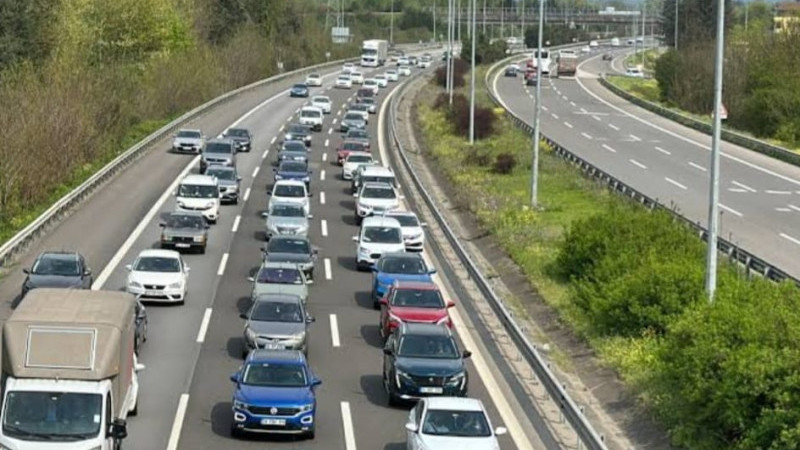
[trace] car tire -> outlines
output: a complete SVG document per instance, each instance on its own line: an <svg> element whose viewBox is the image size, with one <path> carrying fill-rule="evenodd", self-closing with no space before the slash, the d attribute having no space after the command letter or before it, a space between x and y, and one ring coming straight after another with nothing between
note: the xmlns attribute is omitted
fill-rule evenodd
<svg viewBox="0 0 800 450"><path fill-rule="evenodd" d="M243 434L241 430L240 430L232 423L230 427L230 434L232 438L234 438L238 439L243 437Z"/></svg>
<svg viewBox="0 0 800 450"><path fill-rule="evenodd" d="M138 414L138 398L135 404L133 409L129 411L128 416L137 416Z"/></svg>
<svg viewBox="0 0 800 450"><path fill-rule="evenodd" d="M237 197L233 199L232 203L233 205L237 205L239 204L239 200L238 195Z"/></svg>
<svg viewBox="0 0 800 450"><path fill-rule="evenodd" d="M199 248L199 253L201 254L205 254L206 252L206 246L204 245Z"/></svg>

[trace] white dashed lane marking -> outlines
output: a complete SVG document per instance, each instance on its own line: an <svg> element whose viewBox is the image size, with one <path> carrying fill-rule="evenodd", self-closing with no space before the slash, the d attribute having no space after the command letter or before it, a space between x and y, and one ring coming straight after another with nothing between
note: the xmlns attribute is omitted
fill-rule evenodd
<svg viewBox="0 0 800 450"><path fill-rule="evenodd" d="M665 177L665 180L670 183L684 190L685 190L689 189L684 185L668 177Z"/></svg>

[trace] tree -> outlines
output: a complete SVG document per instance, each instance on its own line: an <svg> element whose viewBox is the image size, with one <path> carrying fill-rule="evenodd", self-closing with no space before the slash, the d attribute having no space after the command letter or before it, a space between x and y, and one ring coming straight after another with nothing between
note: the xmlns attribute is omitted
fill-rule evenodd
<svg viewBox="0 0 800 450"><path fill-rule="evenodd" d="M52 27L57 4L57 0L1 0L0 5L0 69L23 60L41 61L48 55L51 49L51 41L49 31Z"/></svg>
<svg viewBox="0 0 800 450"><path fill-rule="evenodd" d="M716 9L717 1L703 0L664 0L662 12L662 26L665 36L665 43L670 46L674 46L675 26L675 16L676 2L678 2L678 40L679 47L691 43L698 42L702 43L714 39L716 32L717 13ZM725 22L726 30L733 22L733 12L731 6L731 0L725 0L726 15Z"/></svg>

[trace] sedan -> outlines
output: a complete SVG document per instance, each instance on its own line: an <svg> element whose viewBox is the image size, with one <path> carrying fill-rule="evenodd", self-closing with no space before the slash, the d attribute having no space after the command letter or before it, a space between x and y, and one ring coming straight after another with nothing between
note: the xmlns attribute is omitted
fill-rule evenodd
<svg viewBox="0 0 800 450"><path fill-rule="evenodd" d="M505 77L516 77L518 72L519 71L515 68L510 66L506 68L504 74Z"/></svg>
<svg viewBox="0 0 800 450"><path fill-rule="evenodd" d="M263 249L264 257L266 261L275 262L284 262L296 264L305 274L308 283L313 283L314 275L315 263L317 256L317 250L313 248L307 237L303 236L294 236L286 234L285 235L273 237Z"/></svg>
<svg viewBox="0 0 800 450"><path fill-rule="evenodd" d="M353 84L363 84L364 80L364 76L363 73L359 72L351 72L350 75L351 80Z"/></svg>
<svg viewBox="0 0 800 450"><path fill-rule="evenodd" d="M337 88L350 89L352 86L352 80L350 76L351 75L343 75L345 74L338 76L335 82L335 87Z"/></svg>
<svg viewBox="0 0 800 450"><path fill-rule="evenodd" d="M311 105L322 110L326 114L331 114L332 104L331 99L327 96L314 96L311 101Z"/></svg>
<svg viewBox="0 0 800 450"><path fill-rule="evenodd" d="M372 90L373 94L376 95L379 93L380 86L377 81L373 78L372 78L365 80L363 84L362 85L364 89L368 89Z"/></svg>
<svg viewBox="0 0 800 450"><path fill-rule="evenodd" d="M388 86L388 80L387 76L382 74L377 74L379 75L375 75L373 79L375 80L380 88L383 88Z"/></svg>
<svg viewBox="0 0 800 450"><path fill-rule="evenodd" d="M309 227L309 220L312 215L307 215L303 206L295 203L286 203L276 202L271 205L268 211L261 215L266 217L265 228L265 239L269 240L276 236L286 235L294 237L303 237L307 236Z"/></svg>
<svg viewBox="0 0 800 450"><path fill-rule="evenodd" d="M310 183L310 179L312 171L310 170L307 162L283 160L278 167L274 169L274 181L285 180L292 180L301 181L305 183L308 190Z"/></svg>
<svg viewBox="0 0 800 450"><path fill-rule="evenodd" d="M434 282L395 281L389 289L386 295L380 299L381 309L379 324L379 332L382 338L386 338L403 322L424 322L452 327L452 322L448 312L448 308L455 307L455 302L444 300L438 287Z"/></svg>
<svg viewBox="0 0 800 450"><path fill-rule="evenodd" d="M205 139L200 130L192 129L180 129L174 136L172 146L173 151L180 153L184 152L195 153L200 153L204 146Z"/></svg>
<svg viewBox="0 0 800 450"><path fill-rule="evenodd" d="M238 204L239 198L241 177L238 173L236 166L210 166L205 173L208 175L217 178L219 184L220 198L221 202L225 202L233 204Z"/></svg>
<svg viewBox="0 0 800 450"><path fill-rule="evenodd" d="M248 152L251 150L253 137L249 130L245 128L229 128L224 132L223 137L232 140L237 151L240 152Z"/></svg>
<svg viewBox="0 0 800 450"><path fill-rule="evenodd" d="M303 141L306 146L311 146L312 140L312 133L310 127L299 123L295 123L289 125L285 134L284 135L284 141L296 140Z"/></svg>
<svg viewBox="0 0 800 450"><path fill-rule="evenodd" d="M180 250L185 249L189 250L196 249L199 253L204 254L207 246L208 234L209 225L200 211L176 211L167 215L162 223L158 224L162 227L160 242L161 248Z"/></svg>
<svg viewBox="0 0 800 450"><path fill-rule="evenodd" d="M368 152L368 148L364 144L363 142L352 140L345 140L339 148L337 148L337 163L342 165L347 157L354 152Z"/></svg>
<svg viewBox="0 0 800 450"><path fill-rule="evenodd" d="M303 304L297 296L282 294L266 294L257 296L248 312L240 314L240 317L246 320L243 335L245 345L242 349L242 355L244 359L252 349L298 350L307 355L308 349L308 341L307 337L308 325L314 321L313 317L307 313Z"/></svg>
<svg viewBox="0 0 800 450"><path fill-rule="evenodd" d="M299 149L295 148L288 148L280 150L274 163L275 166L279 166L283 161L295 161L307 163L308 161L308 152L305 148L305 144L301 144L302 148Z"/></svg>
<svg viewBox="0 0 800 450"><path fill-rule="evenodd" d="M356 70L356 68L354 64L349 62L343 64L341 72L344 74L349 74L354 71Z"/></svg>
<svg viewBox="0 0 800 450"><path fill-rule="evenodd" d="M395 82L399 80L399 74L396 70L392 69L386 71L385 74L388 81L391 81Z"/></svg>
<svg viewBox="0 0 800 450"><path fill-rule="evenodd" d="M322 77L320 74L316 73L312 73L307 76L305 82L306 86L315 86L317 87L322 86Z"/></svg>
<svg viewBox="0 0 800 450"><path fill-rule="evenodd" d="M296 264L291 263L269 262L271 261L263 262L256 276L247 278L253 283L251 298L256 299L259 295L266 294L289 294L298 296L304 304L308 301L308 290L306 277Z"/></svg>
<svg viewBox="0 0 800 450"><path fill-rule="evenodd" d="M374 273L372 284L372 298L375 309L379 309L380 301L395 281L410 281L426 283L432 282L431 275L435 274L436 270L432 268L428 268L422 256L418 253L384 253L371 269Z"/></svg>
<svg viewBox="0 0 800 450"><path fill-rule="evenodd" d="M605 53L602 58L602 60L606 61L610 61L613 60L613 55L610 53Z"/></svg>
<svg viewBox="0 0 800 450"><path fill-rule="evenodd" d="M362 129L352 129L347 132L344 137L344 141L354 141L361 142L368 151L370 147L370 143L369 136L366 130Z"/></svg>
<svg viewBox="0 0 800 450"><path fill-rule="evenodd" d="M395 218L401 224L406 251L415 252L423 251L425 238L424 228L428 224L420 222L417 216L414 212L406 211L392 211L386 215Z"/></svg>
<svg viewBox="0 0 800 450"><path fill-rule="evenodd" d="M309 90L306 84L299 83L292 86L290 90L290 97L309 97Z"/></svg>
<svg viewBox="0 0 800 450"><path fill-rule="evenodd" d="M364 98L359 101L356 105L356 106L361 105L366 105L367 109L367 111L371 114L375 114L376 112L376 102L375 98L369 97L368 98Z"/></svg>
<svg viewBox="0 0 800 450"><path fill-rule="evenodd" d="M469 398L439 397L422 399L410 410L405 428L407 435L407 450L418 450L448 448L460 448L474 450L495 450L500 448L496 436L505 435L508 431L503 427L493 428L489 417L481 400Z"/></svg>
<svg viewBox="0 0 800 450"><path fill-rule="evenodd" d="M126 285L126 291L144 300L167 302L183 304L186 297L189 273L190 269L185 263L178 252L171 250L160 250L148 249L141 252L133 263L125 266L129 272Z"/></svg>
<svg viewBox="0 0 800 450"><path fill-rule="evenodd" d="M44 252L37 257L30 269L26 268L22 270L26 275L21 291L21 298L25 296L31 289L47 287L52 288L90 289L93 281L91 270L86 264L83 256L74 252Z"/></svg>
<svg viewBox="0 0 800 450"><path fill-rule="evenodd" d="M368 124L369 120L369 111L370 107L368 105L361 103L356 103L358 104L351 105L347 111L347 113L357 113L361 114L365 122Z"/></svg>
<svg viewBox="0 0 800 450"><path fill-rule="evenodd" d="M400 66L398 70L398 73L402 76L410 76L411 74L411 70L409 66Z"/></svg>
<svg viewBox="0 0 800 450"><path fill-rule="evenodd" d="M364 118L362 114L358 112L348 112L343 118L340 123L340 132L346 132L352 129L365 129L367 126L367 122Z"/></svg>
<svg viewBox="0 0 800 450"><path fill-rule="evenodd" d="M356 152L350 152L344 160L342 167L342 178L345 180L352 180L354 172L359 165L366 164L379 164L379 162L375 161L371 153L367 152L358 151Z"/></svg>

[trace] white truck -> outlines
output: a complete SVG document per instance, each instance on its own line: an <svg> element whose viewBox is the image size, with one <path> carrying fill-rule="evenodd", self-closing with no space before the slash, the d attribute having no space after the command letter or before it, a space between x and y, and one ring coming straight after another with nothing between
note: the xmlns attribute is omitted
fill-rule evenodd
<svg viewBox="0 0 800 450"><path fill-rule="evenodd" d="M376 67L384 65L388 57L388 41L384 40L365 40L362 45L361 58L361 66L366 67Z"/></svg>
<svg viewBox="0 0 800 450"><path fill-rule="evenodd" d="M138 386L137 371L145 368L138 364L134 350L136 297L123 292L53 289L32 290L14 311L3 327L2 361L3 397L0 431L0 448L14 450L88 450L113 450L121 448L121 441L127 436L126 417L137 413Z"/></svg>

